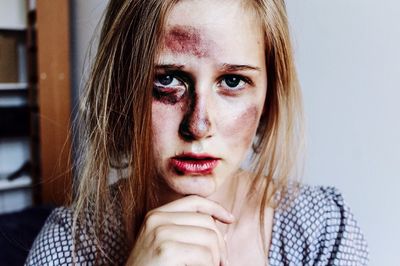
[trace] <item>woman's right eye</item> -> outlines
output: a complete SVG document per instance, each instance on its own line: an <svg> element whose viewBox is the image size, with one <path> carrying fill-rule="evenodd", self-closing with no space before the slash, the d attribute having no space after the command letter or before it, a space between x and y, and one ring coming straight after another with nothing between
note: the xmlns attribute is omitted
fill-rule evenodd
<svg viewBox="0 0 400 266"><path fill-rule="evenodd" d="M154 83L155 86L160 87L174 87L181 86L184 84L180 80L172 75L164 74L166 75L160 75L156 76Z"/></svg>
<svg viewBox="0 0 400 266"><path fill-rule="evenodd" d="M156 75L154 82L154 86L153 95L155 99L169 104L174 104L181 100L185 94L186 90L186 85L179 77L178 79L175 75L167 74Z"/></svg>

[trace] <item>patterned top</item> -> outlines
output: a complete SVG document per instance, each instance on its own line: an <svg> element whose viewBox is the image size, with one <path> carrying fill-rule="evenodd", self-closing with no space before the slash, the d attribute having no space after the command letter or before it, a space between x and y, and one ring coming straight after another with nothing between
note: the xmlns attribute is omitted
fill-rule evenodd
<svg viewBox="0 0 400 266"><path fill-rule="evenodd" d="M287 195L275 211L273 224L271 246L268 254L270 266L301 265L334 265L347 266L368 264L368 248L363 235L349 208L344 202L343 197L337 189L330 187L320 187L302 186L295 195L295 190L289 189ZM72 265L73 260L79 265L109 264L118 265L124 264L124 260L127 252L122 246L123 233L119 230L108 230L104 231L105 239L103 247L109 258L103 258L95 263L94 245L95 241L90 235L89 231L80 235L81 245L77 248L75 259L72 258L72 211L67 208L57 208L50 215L34 243L25 265Z"/></svg>

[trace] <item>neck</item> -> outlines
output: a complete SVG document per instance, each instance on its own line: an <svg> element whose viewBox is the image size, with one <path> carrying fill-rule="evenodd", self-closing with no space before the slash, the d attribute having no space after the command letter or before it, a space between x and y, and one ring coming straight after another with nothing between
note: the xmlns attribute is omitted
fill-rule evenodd
<svg viewBox="0 0 400 266"><path fill-rule="evenodd" d="M238 187L240 182L239 182L242 175L242 171L238 170L235 174L233 174L231 178L227 178L223 184L221 184L217 191L208 197L207 198L213 201L218 203L226 209L231 212L233 211L234 204L237 197L237 193Z"/></svg>

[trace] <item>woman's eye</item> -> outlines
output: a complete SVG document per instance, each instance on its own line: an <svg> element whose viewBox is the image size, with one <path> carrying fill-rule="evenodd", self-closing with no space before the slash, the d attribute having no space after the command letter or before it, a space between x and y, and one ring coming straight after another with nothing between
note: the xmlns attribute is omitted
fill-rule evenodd
<svg viewBox="0 0 400 266"><path fill-rule="evenodd" d="M168 104L174 104L181 100L185 94L186 90L186 84L179 78L173 75L169 74L163 74L161 75L157 75L154 80L154 84L153 95L156 100L161 101Z"/></svg>
<svg viewBox="0 0 400 266"><path fill-rule="evenodd" d="M178 79L172 75L160 75L155 78L154 85L160 87L164 87L166 86L171 87L180 86L184 84Z"/></svg>
<svg viewBox="0 0 400 266"><path fill-rule="evenodd" d="M238 90L242 89L246 86L247 82L242 77L235 75L228 75L230 76L226 76L221 80L220 85L220 86L228 89L229 90Z"/></svg>

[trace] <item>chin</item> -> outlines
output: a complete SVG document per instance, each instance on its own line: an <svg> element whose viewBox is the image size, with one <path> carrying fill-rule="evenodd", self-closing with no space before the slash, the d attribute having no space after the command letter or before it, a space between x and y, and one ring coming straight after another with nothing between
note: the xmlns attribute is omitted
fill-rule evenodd
<svg viewBox="0 0 400 266"><path fill-rule="evenodd" d="M213 177L207 176L176 176L171 179L166 180L171 190L175 191L174 192L183 196L188 195L197 195L205 198L210 196L216 191L217 187L216 181Z"/></svg>

